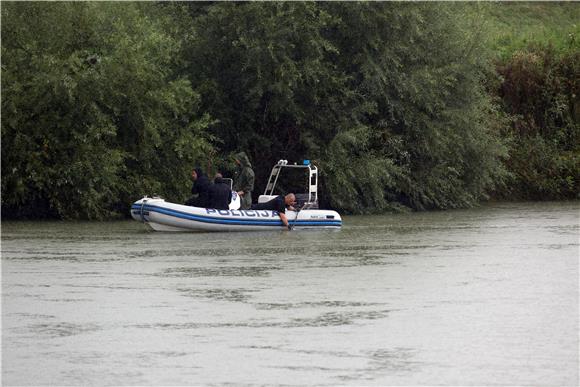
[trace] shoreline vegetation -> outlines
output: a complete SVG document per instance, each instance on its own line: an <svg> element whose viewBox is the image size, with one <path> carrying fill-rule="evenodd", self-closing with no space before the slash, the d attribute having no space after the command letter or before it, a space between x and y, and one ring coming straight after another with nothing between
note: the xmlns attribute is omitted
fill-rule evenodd
<svg viewBox="0 0 580 387"><path fill-rule="evenodd" d="M212 174L219 170L228 178L235 170L230 156L239 150L248 153L256 175L255 198L264 189L271 167L278 159L314 161L321 169L319 192L321 207L335 209L345 214L368 214L392 211L467 208L487 200L572 200L580 198L580 24L580 3L385 3L285 2L260 3L188 2L2 2L1 190L3 219L114 219L128 217L130 204L145 195L159 195L169 201L182 202L190 195L189 173L195 165Z"/></svg>

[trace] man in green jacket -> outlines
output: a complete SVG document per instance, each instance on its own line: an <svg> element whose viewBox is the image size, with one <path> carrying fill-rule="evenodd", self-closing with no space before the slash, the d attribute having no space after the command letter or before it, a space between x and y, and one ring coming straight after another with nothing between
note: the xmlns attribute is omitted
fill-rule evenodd
<svg viewBox="0 0 580 387"><path fill-rule="evenodd" d="M250 209L252 202L252 193L254 186L254 180L255 176L248 157L243 151L234 155L234 160L238 166L238 170L236 171L234 189L240 197L241 201L240 209Z"/></svg>

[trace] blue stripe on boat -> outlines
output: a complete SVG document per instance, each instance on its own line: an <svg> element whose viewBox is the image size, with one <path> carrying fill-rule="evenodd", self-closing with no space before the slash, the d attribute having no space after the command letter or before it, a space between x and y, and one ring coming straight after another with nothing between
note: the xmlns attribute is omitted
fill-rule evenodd
<svg viewBox="0 0 580 387"><path fill-rule="evenodd" d="M145 211L151 211L183 219L209 223L231 225L259 225L280 227L284 224L279 219L273 220L259 220L259 221L251 219L230 219L192 214L170 209L147 204L142 207L140 204L134 204L131 209L140 212L142 208ZM341 226L342 222L339 220L299 220L290 222L299 226Z"/></svg>

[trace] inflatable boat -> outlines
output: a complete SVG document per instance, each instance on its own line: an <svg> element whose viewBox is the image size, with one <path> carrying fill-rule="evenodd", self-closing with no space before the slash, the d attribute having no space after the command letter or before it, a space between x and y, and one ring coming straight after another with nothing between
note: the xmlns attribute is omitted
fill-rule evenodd
<svg viewBox="0 0 580 387"><path fill-rule="evenodd" d="M238 195L233 191L229 210L223 210L195 207L167 202L163 198L155 197L151 198L145 197L132 204L131 215L135 220L145 223L155 231L199 231L203 232L216 231L239 231L282 230L286 229L277 211L267 210L239 210L240 201ZM296 194L298 201L297 209L293 211L287 210L286 215L290 226L294 229L339 229L342 225L342 219L336 211L318 209L317 186L317 167L305 162L301 165L289 165L286 160L280 160L273 168L264 194L259 197L259 203L268 201L277 196L274 191L282 170L289 168L306 168L308 173L308 193L302 194Z"/></svg>

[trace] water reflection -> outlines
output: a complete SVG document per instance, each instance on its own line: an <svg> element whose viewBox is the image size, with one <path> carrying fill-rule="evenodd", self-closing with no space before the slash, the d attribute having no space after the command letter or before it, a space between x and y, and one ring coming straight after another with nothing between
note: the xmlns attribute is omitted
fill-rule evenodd
<svg viewBox="0 0 580 387"><path fill-rule="evenodd" d="M84 333L97 331L101 328L94 324L77 324L62 322L53 322L49 323L42 323L32 324L25 327L15 328L12 331L31 338L47 339L54 338L66 337L75 335L79 335Z"/></svg>
<svg viewBox="0 0 580 387"><path fill-rule="evenodd" d="M279 321L263 319L251 319L247 321L225 322L221 322L209 323L205 322L195 323L165 323L143 324L130 325L126 327L137 328L148 330L150 329L181 330L192 330L226 328L284 328L327 327L351 325L363 322L365 320L373 320L387 317L391 310L374 310L372 311L360 311L356 312L350 311L321 313L309 318L290 318L283 321ZM223 293L215 297L208 297L220 301L242 302L246 300L241 296L239 300L236 296L230 297L222 297Z"/></svg>
<svg viewBox="0 0 580 387"><path fill-rule="evenodd" d="M417 350L412 348L399 347L391 349L384 349L367 352L363 355L368 359L368 364L364 367L346 375L341 375L339 378L344 381L366 380L371 381L381 376L387 376L394 372L397 373L411 373L426 365L416 360Z"/></svg>
<svg viewBox="0 0 580 387"><path fill-rule="evenodd" d="M244 289L222 289L218 288L212 289L192 289L180 288L176 290L183 295L188 297L201 298L205 298L218 301L245 302L249 300L251 296L252 290Z"/></svg>
<svg viewBox="0 0 580 387"><path fill-rule="evenodd" d="M168 277L223 277L221 276L230 277L259 277L268 276L272 270L280 270L280 267L268 267L270 266L263 267L257 266L247 267L242 266L238 267L214 267L210 268L188 267L171 268L158 275Z"/></svg>
<svg viewBox="0 0 580 387"><path fill-rule="evenodd" d="M380 303L349 302L341 301L320 301L318 302L285 303L284 304L278 303L255 303L254 307L259 310L273 310L271 309L285 310L305 308L338 307L374 307L384 305Z"/></svg>

